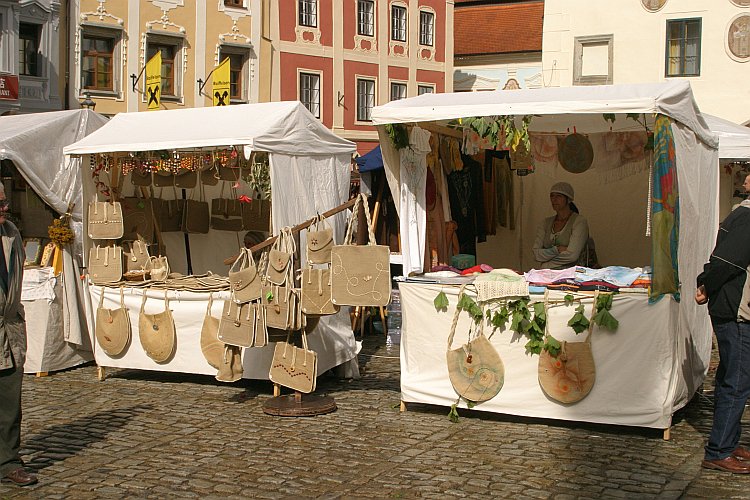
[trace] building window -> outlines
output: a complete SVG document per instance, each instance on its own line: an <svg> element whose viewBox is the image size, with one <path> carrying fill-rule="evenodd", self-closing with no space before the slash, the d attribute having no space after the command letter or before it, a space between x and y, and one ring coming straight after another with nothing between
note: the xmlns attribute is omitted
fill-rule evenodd
<svg viewBox="0 0 750 500"><path fill-rule="evenodd" d="M399 41L406 42L407 24L407 10L404 6L393 5L391 11L391 39L395 41Z"/></svg>
<svg viewBox="0 0 750 500"><path fill-rule="evenodd" d="M691 19L671 20L667 21L666 39L666 76L700 76L701 18Z"/></svg>
<svg viewBox="0 0 750 500"><path fill-rule="evenodd" d="M316 118L320 118L320 75L313 73L300 73L299 78L299 99L303 104Z"/></svg>
<svg viewBox="0 0 750 500"><path fill-rule="evenodd" d="M391 83L390 100L393 101L403 99L407 97L407 84L403 83Z"/></svg>
<svg viewBox="0 0 750 500"><path fill-rule="evenodd" d="M375 104L375 81L368 79L357 79L357 121L372 121L371 114Z"/></svg>
<svg viewBox="0 0 750 500"><path fill-rule="evenodd" d="M317 27L317 0L298 0L299 18L299 26Z"/></svg>
<svg viewBox="0 0 750 500"><path fill-rule="evenodd" d="M358 34L365 36L374 36L374 0L358 0Z"/></svg>
<svg viewBox="0 0 750 500"><path fill-rule="evenodd" d="M19 74L27 76L41 76L41 69L39 53L41 25L31 23L19 22Z"/></svg>
<svg viewBox="0 0 750 500"><path fill-rule="evenodd" d="M420 44L423 45L432 46L434 43L434 13L425 11L420 11Z"/></svg>
<svg viewBox="0 0 750 500"><path fill-rule="evenodd" d="M162 65L161 70L161 95L164 97L180 98L180 82L179 78L180 74L180 67L181 41L173 40L168 40L169 37L156 37L148 42L146 59L149 60L159 51L161 52Z"/></svg>
<svg viewBox="0 0 750 500"><path fill-rule="evenodd" d="M418 95L426 94L435 92L435 90L434 86L430 85L418 85Z"/></svg>
<svg viewBox="0 0 750 500"><path fill-rule="evenodd" d="M249 58L249 51L238 47L221 47L220 56L220 61L224 61L227 57L230 61L230 100L233 101L247 102L249 99L246 81L248 72L247 66Z"/></svg>
<svg viewBox="0 0 750 500"><path fill-rule="evenodd" d="M224 5L228 7L241 8L245 8L244 1L245 0L224 0Z"/></svg>
<svg viewBox="0 0 750 500"><path fill-rule="evenodd" d="M82 65L81 69L82 85L84 89L100 91L114 91L113 65L115 41L114 39L83 34L81 47Z"/></svg>
<svg viewBox="0 0 750 500"><path fill-rule="evenodd" d="M573 85L601 85L613 83L613 34L576 37L574 43Z"/></svg>

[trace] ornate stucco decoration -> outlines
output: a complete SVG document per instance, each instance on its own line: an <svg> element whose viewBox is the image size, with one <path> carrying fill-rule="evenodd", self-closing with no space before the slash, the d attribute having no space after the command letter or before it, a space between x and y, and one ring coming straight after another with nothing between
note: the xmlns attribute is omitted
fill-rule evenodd
<svg viewBox="0 0 750 500"><path fill-rule="evenodd" d="M389 40L389 54L396 57L402 57L406 58L409 56L408 49L408 45L404 42Z"/></svg>
<svg viewBox="0 0 750 500"><path fill-rule="evenodd" d="M354 50L369 53L377 53L378 47L377 39L373 36L355 35L354 38Z"/></svg>
<svg viewBox="0 0 750 500"><path fill-rule="evenodd" d="M641 0L642 6L647 10L651 12L656 12L663 8L667 1L668 0Z"/></svg>
<svg viewBox="0 0 750 500"><path fill-rule="evenodd" d="M321 32L319 28L316 27L302 26L297 25L295 29L296 37L296 43L306 43L320 45Z"/></svg>
<svg viewBox="0 0 750 500"><path fill-rule="evenodd" d="M105 26L110 25L114 29L119 29L122 33L123 42L127 41L127 33L123 28L125 24L124 19L118 17L108 13L105 6L106 0L98 0L99 5L96 10L92 12L81 12L80 19L79 29L76 30L74 43L75 47L74 53L74 57L76 65L80 62L82 33L82 29L80 25L92 22L92 21L99 25ZM121 43L120 49L121 61L121 66L125 69L127 61L127 43Z"/></svg>

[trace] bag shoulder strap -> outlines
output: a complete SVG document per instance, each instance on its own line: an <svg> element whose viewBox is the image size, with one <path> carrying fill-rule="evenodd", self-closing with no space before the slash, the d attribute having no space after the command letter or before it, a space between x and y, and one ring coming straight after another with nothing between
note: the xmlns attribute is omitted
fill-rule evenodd
<svg viewBox="0 0 750 500"><path fill-rule="evenodd" d="M145 305L147 298L147 289L144 289L143 292L142 296L142 300L140 309L140 313L143 314L144 313Z"/></svg>
<svg viewBox="0 0 750 500"><path fill-rule="evenodd" d="M454 314L448 339L448 343L447 347L450 352L451 347L454 337L456 328L460 314L461 310L457 305L465 291L466 284L463 285L461 285L458 295L458 300Z"/></svg>

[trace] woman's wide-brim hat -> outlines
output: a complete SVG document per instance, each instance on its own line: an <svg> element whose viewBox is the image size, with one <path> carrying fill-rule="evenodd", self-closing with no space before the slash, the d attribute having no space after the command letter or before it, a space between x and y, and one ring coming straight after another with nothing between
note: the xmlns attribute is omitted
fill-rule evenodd
<svg viewBox="0 0 750 500"><path fill-rule="evenodd" d="M588 138L583 135L576 133L568 135L560 141L558 149L558 159L565 170L572 173L581 173L589 169L593 162L593 148Z"/></svg>

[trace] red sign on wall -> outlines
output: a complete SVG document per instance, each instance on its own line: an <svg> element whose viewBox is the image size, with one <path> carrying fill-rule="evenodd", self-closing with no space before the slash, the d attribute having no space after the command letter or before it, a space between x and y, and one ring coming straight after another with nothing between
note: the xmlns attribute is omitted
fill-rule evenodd
<svg viewBox="0 0 750 500"><path fill-rule="evenodd" d="M18 76L14 75L0 75L0 100L18 100L18 86L19 88Z"/></svg>

